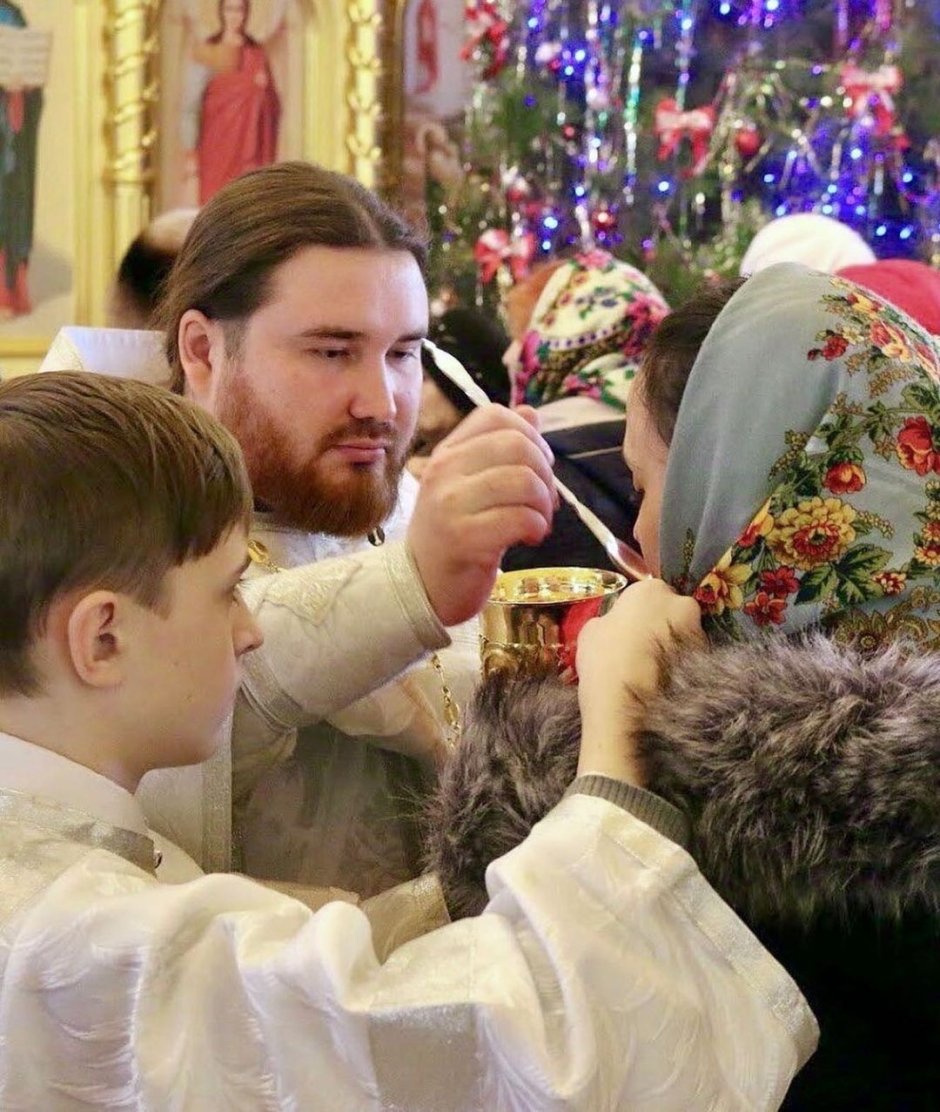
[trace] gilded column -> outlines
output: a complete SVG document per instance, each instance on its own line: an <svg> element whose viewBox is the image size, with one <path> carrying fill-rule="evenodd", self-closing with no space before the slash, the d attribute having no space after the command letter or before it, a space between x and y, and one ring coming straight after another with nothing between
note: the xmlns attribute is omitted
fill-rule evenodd
<svg viewBox="0 0 940 1112"><path fill-rule="evenodd" d="M350 173L365 185L372 187L377 184L382 151L380 147L382 66L380 51L383 21L377 0L346 0L347 43L346 53L347 71L346 104L349 122L347 145Z"/></svg>
<svg viewBox="0 0 940 1112"><path fill-rule="evenodd" d="M113 270L129 242L150 219L154 177L155 107L158 95L158 27L160 0L106 0L104 31L106 64L105 71L107 114L105 120L106 156L105 179L113 209L113 239L108 253Z"/></svg>

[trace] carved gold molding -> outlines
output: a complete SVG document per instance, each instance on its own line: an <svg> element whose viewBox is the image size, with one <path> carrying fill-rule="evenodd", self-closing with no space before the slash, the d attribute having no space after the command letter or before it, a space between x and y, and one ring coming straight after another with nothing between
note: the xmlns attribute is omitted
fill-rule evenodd
<svg viewBox="0 0 940 1112"><path fill-rule="evenodd" d="M105 121L106 161L104 175L110 194L112 240L108 254L113 271L127 245L150 219L155 175L153 157L156 138L156 104L159 93L158 56L160 0L107 0L103 33L106 59L104 77L106 112Z"/></svg>
<svg viewBox="0 0 940 1112"><path fill-rule="evenodd" d="M158 176L161 22L164 0L54 0L63 15L54 48L71 50L74 62L74 116L76 154L73 167L56 166L62 189L74 193L75 243L61 245L62 253L74 255L73 319L59 323L101 324L105 316L107 291L124 249L151 218ZM302 23L304 85L301 134L302 156L355 176L366 185L377 185L382 161L381 126L395 114L382 104L390 89L383 82L383 0L298 0ZM0 333L0 353L5 371L31 370L46 350L52 335L17 335Z"/></svg>
<svg viewBox="0 0 940 1112"><path fill-rule="evenodd" d="M366 184L374 184L381 156L379 128L383 113L380 101L382 64L380 56L382 17L375 0L299 0L303 18L303 45L306 80L303 111L303 156L350 173ZM159 140L158 106L160 93L159 57L161 0L106 0L105 26L107 119L105 131L108 152L106 179L112 191L115 210L114 228L117 255L150 217L156 178L155 157Z"/></svg>
<svg viewBox="0 0 940 1112"><path fill-rule="evenodd" d="M350 124L346 145L350 160L349 172L366 186L376 186L381 157L380 132L383 116L381 100L382 65L381 46L383 18L375 0L346 0L346 18L348 33L346 55L348 66L346 101Z"/></svg>

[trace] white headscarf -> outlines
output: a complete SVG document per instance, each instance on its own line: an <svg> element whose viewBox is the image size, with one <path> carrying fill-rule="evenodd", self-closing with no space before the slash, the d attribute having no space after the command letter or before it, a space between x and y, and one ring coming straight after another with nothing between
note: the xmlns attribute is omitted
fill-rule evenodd
<svg viewBox="0 0 940 1112"><path fill-rule="evenodd" d="M832 274L844 267L873 263L876 259L874 252L856 231L834 219L817 213L798 213L777 218L760 229L749 246L740 264L740 274L746 276L758 272L774 264L786 262L802 264L812 269Z"/></svg>

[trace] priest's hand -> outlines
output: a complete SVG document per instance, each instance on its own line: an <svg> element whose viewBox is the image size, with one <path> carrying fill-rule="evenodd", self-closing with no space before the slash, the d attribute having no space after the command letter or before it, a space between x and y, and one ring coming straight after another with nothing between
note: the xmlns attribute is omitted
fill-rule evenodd
<svg viewBox="0 0 940 1112"><path fill-rule="evenodd" d="M579 633L577 655L582 731L579 773L599 773L642 787L646 780L636 755L635 734L639 727L643 700L657 690L662 660L683 648L704 644L699 606L693 599L679 595L660 579L647 579L629 586L606 615L588 622Z"/></svg>
<svg viewBox="0 0 940 1112"><path fill-rule="evenodd" d="M419 496L408 532L408 542L431 605L444 625L453 625L468 620L480 611L492 589L504 551L514 543L537 544L549 533L556 502L552 478L552 452L535 428L534 411L512 411L496 404L475 410L434 449L423 472Z"/></svg>

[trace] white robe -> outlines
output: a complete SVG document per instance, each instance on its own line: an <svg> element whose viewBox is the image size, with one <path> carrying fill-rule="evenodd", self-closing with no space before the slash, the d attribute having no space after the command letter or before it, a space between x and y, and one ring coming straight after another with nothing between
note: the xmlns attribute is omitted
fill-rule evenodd
<svg viewBox="0 0 940 1112"><path fill-rule="evenodd" d="M243 592L265 635L264 646L244 659L244 676L232 721L216 757L201 769L163 770L144 777L139 794L151 826L186 849L208 871L226 871L235 866L261 878L348 889L367 897L418 874L417 835L412 816L445 734L443 694L439 677L428 661L428 652L437 649L455 698L463 705L480 675L476 621L448 632L436 618L401 538L407 517L400 509L389 524L387 544L375 549L366 540L343 542L261 525L252 534L266 544L274 561L287 570L274 574L256 566ZM239 813L235 840L241 852L231 855L233 804Z"/></svg>
<svg viewBox="0 0 940 1112"><path fill-rule="evenodd" d="M7 787L0 767L0 1100L4 1112L153 1109L198 1112L299 1109L360 1110L561 1110L768 1110L778 1108L790 1079L816 1045L816 1023L792 980L705 883L689 855L631 815L603 799L578 794L563 801L518 848L487 870L491 903L485 913L407 942L379 964L365 914L350 903L330 903L316 912L241 877L217 875L167 887L152 875L153 849L134 798L90 771L51 754L75 809Z"/></svg>
<svg viewBox="0 0 940 1112"><path fill-rule="evenodd" d="M442 681L424 653L391 679L380 630L394 620L401 630L403 612L426 610L425 646L440 645L438 657L453 695L463 706L480 676L477 621L447 632L436 622L411 559L401 560L401 574L379 594L350 596L350 575L358 562L376 559L376 550L366 538L348 539L301 533L257 519L252 531L279 568L308 567L318 592L302 608L283 572L274 575L255 565L249 597L263 620L270 667L260 672L261 657L249 658L232 730L236 844L240 852L239 866L251 876L323 886L338 886L368 897L416 876L421 870L419 829L414 817L443 753L446 729ZM387 545L402 544L418 490L414 478L405 474L397 507L384 526ZM362 676L370 693L322 711L322 690L333 688ZM311 643L323 641L323 621L334 598L336 609L328 661ZM324 583L324 561L329 561L336 574ZM281 707L274 722L269 711ZM283 695L294 692L288 705Z"/></svg>
<svg viewBox="0 0 940 1112"><path fill-rule="evenodd" d="M398 505L384 527L389 544L377 551L363 538L353 541L274 528L260 520L254 536L268 544L276 564L289 570L275 576L266 574L248 584L244 594L265 635L265 646L248 657L232 724L225 731L216 756L200 768L157 771L144 778L138 793L151 827L184 848L206 871L225 871L240 865L265 878L352 889L367 897L416 874L419 866L413 812L444 732L443 696L438 676L427 662L428 652L440 649L449 685L462 703L480 676L475 623L447 632L431 609L416 570L401 543L418 492L414 478L404 476ZM168 374L159 333L68 327L59 332L40 370L84 370L165 384ZM245 841L245 853L233 852L233 800L241 812L235 835Z"/></svg>

